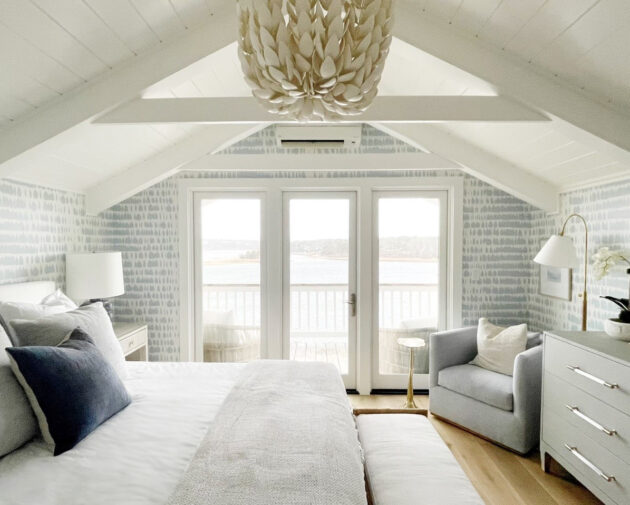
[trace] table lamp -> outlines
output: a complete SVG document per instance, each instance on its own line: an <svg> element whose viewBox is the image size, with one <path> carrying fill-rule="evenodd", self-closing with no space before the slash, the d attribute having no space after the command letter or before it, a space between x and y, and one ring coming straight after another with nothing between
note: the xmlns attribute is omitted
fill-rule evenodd
<svg viewBox="0 0 630 505"><path fill-rule="evenodd" d="M66 289L68 296L77 301L86 301L90 303L101 301L111 319L113 315L112 305L107 299L124 294L124 283L122 263L122 256L120 252L109 252L105 253L66 254Z"/></svg>
<svg viewBox="0 0 630 505"><path fill-rule="evenodd" d="M584 225L585 231L584 275L584 283L582 307L582 331L587 331L587 284L588 262L588 227L584 218L578 214L571 214L565 221L559 235L552 235L539 252L534 259L536 263L547 266L559 268L576 268L580 265L574 243L570 238L565 236L566 227L569 220L575 217L581 220Z"/></svg>

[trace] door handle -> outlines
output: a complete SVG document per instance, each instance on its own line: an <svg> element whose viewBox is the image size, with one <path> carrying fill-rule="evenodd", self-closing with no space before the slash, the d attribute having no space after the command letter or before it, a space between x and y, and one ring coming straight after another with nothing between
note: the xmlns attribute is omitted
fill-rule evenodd
<svg viewBox="0 0 630 505"><path fill-rule="evenodd" d="M355 293L351 294L350 293L349 300L345 302L349 305L350 305L350 309L351 317L356 317L357 311L357 297Z"/></svg>

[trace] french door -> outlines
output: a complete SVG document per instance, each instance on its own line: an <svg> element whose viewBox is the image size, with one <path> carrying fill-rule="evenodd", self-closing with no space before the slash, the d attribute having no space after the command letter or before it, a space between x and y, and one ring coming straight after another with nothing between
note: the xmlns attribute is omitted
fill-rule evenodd
<svg viewBox="0 0 630 505"><path fill-rule="evenodd" d="M375 191L373 195L373 339L372 384L375 389L405 389L409 370L410 352L414 352L414 388L419 389L428 389L429 357L429 334L447 327L446 313L447 301L447 193L443 191ZM399 338L416 338L424 341L424 347L410 351L398 343Z"/></svg>
<svg viewBox="0 0 630 505"><path fill-rule="evenodd" d="M285 192L283 196L283 228L284 232L283 251L283 328L284 358L302 361L321 361L330 363L337 367L343 377L346 388L354 389L356 373L356 258L356 193L321 191L317 192Z"/></svg>
<svg viewBox="0 0 630 505"><path fill-rule="evenodd" d="M239 192L198 193L195 198L195 320L195 357L200 362L246 362L261 358L270 358L327 362L337 367L348 389L356 388L356 193L331 191L282 191L282 215L270 213L267 219L264 210L267 199L264 193L243 191ZM277 271L278 260L282 263L281 304L269 303L268 271ZM281 227L281 242L268 240L264 230ZM266 320L281 320L281 332L271 331Z"/></svg>
<svg viewBox="0 0 630 505"><path fill-rule="evenodd" d="M266 252L263 246L264 212L265 195L260 193L240 192L197 193L194 207L195 241L195 360L207 362L248 362L265 356L266 295L265 268Z"/></svg>
<svg viewBox="0 0 630 505"><path fill-rule="evenodd" d="M366 394L375 389L406 389L410 351L397 343L400 338L424 339L426 346L415 351L414 385L418 389L428 388L429 336L432 332L459 326L461 307L461 208L461 180L436 179L431 189L416 188L417 180L399 178L393 188L390 179L315 180L213 181L212 189L196 190L201 181L183 181L181 215L190 239L182 243L182 337L182 359L212 362L246 362L261 358L327 362L337 367L347 388Z"/></svg>

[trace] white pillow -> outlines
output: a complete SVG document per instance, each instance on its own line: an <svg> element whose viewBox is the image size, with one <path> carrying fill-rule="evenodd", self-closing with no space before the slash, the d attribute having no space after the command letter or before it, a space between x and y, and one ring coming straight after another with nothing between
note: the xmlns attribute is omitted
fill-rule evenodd
<svg viewBox="0 0 630 505"><path fill-rule="evenodd" d="M505 328L493 325L485 318L480 318L478 327L477 338L478 355L470 363L477 366L496 372L511 376L513 375L514 362L517 355L526 350L527 340L527 324L522 324Z"/></svg>
<svg viewBox="0 0 630 505"><path fill-rule="evenodd" d="M29 441L38 434L38 426L33 412L24 391L16 379L11 369L8 357L4 348L12 346L4 330L0 326L0 458L18 448Z"/></svg>
<svg viewBox="0 0 630 505"><path fill-rule="evenodd" d="M77 304L68 297L58 288L55 292L49 295L43 299L40 303L43 305L54 307L64 307L68 311L74 310L78 308Z"/></svg>
<svg viewBox="0 0 630 505"><path fill-rule="evenodd" d="M0 314L7 323L13 320L32 320L37 319L51 315L66 312L72 309L68 309L60 305L48 305L27 303L9 302L0 302Z"/></svg>

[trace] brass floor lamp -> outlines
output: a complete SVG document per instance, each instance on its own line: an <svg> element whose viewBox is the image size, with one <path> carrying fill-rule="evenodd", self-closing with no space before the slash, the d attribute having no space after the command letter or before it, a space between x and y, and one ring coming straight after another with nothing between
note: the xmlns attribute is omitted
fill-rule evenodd
<svg viewBox="0 0 630 505"><path fill-rule="evenodd" d="M571 238L565 236L566 227L569 220L575 217L582 221L585 231L584 273L584 287L582 295L582 331L587 331L587 307L588 303L587 296L588 253L588 227L585 219L581 215L574 213L567 217L563 224L562 229L559 235L552 235L533 260L537 263L547 266L559 268L577 268L580 264L575 246Z"/></svg>

